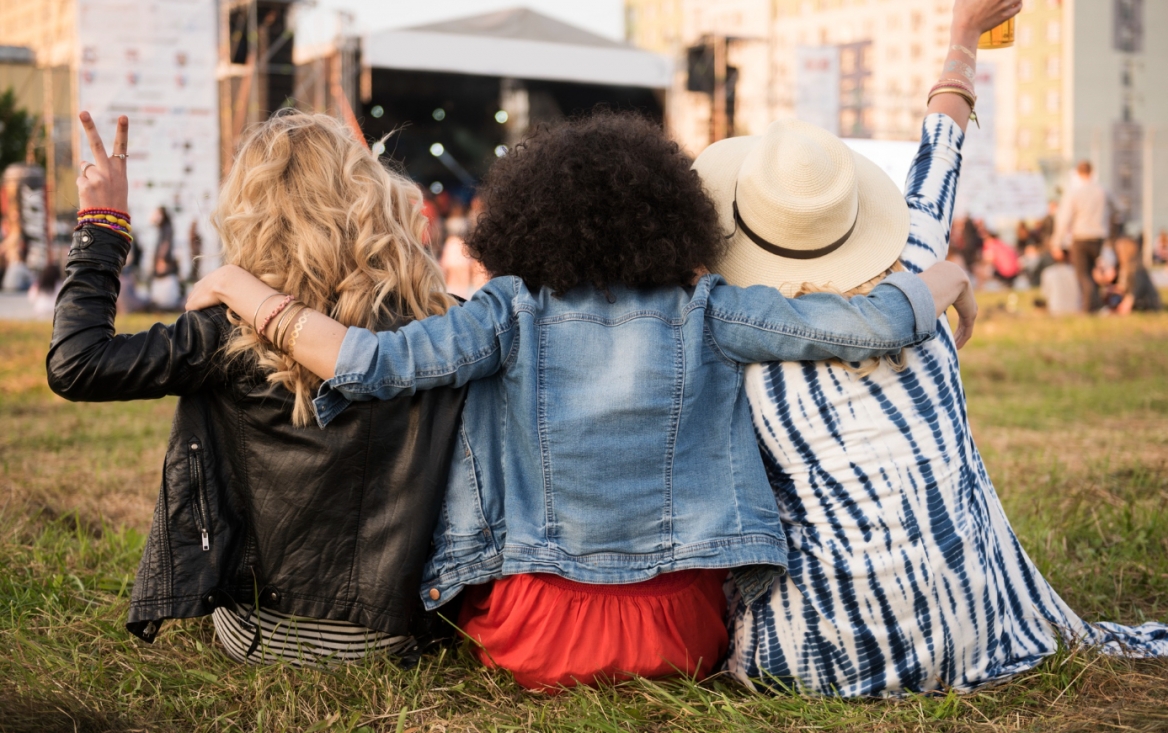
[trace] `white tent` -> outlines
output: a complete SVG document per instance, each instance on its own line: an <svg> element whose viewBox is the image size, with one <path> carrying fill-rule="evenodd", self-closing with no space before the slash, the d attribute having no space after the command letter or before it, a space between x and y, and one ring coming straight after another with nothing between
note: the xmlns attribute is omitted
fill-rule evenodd
<svg viewBox="0 0 1168 733"><path fill-rule="evenodd" d="M665 89L671 86L675 66L670 58L607 39L527 9L520 8L405 29L370 32L363 37L362 64L369 67L594 84Z"/></svg>

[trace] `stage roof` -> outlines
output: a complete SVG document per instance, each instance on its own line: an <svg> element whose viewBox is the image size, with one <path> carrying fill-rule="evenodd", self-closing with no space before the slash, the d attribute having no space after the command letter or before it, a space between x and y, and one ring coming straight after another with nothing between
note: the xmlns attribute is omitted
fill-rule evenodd
<svg viewBox="0 0 1168 733"><path fill-rule="evenodd" d="M610 40L527 9L519 8L410 28L372 32L363 36L362 63L369 67L501 77L664 89L671 86L674 69L673 61L667 57Z"/></svg>

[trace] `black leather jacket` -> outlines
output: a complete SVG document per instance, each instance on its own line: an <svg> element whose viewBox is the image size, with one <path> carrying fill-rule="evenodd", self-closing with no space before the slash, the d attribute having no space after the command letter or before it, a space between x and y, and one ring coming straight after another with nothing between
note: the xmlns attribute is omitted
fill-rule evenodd
<svg viewBox="0 0 1168 733"><path fill-rule="evenodd" d="M89 226L74 234L63 287L56 304L53 338L47 359L48 383L55 393L74 401L111 401L180 396L166 455L157 507L133 589L127 629L151 642L164 619L207 615L217 606L248 602L304 617L342 619L392 634L408 634L419 603L420 576L443 497L464 390L438 389L391 401L354 404L324 430L292 426L292 395L249 368L231 365L220 354L232 330L223 307L182 314L173 325L156 325L140 334L113 335L119 274L129 246L120 236Z"/></svg>

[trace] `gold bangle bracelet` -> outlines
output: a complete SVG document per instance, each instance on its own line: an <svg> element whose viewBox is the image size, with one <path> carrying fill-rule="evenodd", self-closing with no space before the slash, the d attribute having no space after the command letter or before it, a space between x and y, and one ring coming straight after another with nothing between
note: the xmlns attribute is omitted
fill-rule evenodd
<svg viewBox="0 0 1168 733"><path fill-rule="evenodd" d="M973 105L976 101L976 97L963 88L958 86L945 86L934 87L928 98L929 101L938 94L947 93L952 93L961 96Z"/></svg>
<svg viewBox="0 0 1168 733"><path fill-rule="evenodd" d="M298 309L296 307L301 301L293 301L280 317L277 321L273 335L272 344L276 346L279 350L279 341L282 328L291 313Z"/></svg>
<svg viewBox="0 0 1168 733"><path fill-rule="evenodd" d="M975 110L975 105L976 99L963 89L956 87L941 87L933 90L928 97L926 105L930 104L933 98L941 94L953 94L961 97L966 101L970 108L969 119L975 123L980 130L980 123Z"/></svg>
<svg viewBox="0 0 1168 733"><path fill-rule="evenodd" d="M309 306L305 304L298 302L298 307L289 310L294 312L290 313L282 330L277 335L277 349L284 352L283 344L289 330L299 314Z"/></svg>
<svg viewBox="0 0 1168 733"><path fill-rule="evenodd" d="M300 316L292 330L291 339L287 352L286 352L290 357L294 355L294 351L296 346L296 342L302 330L308 319L308 313L305 313Z"/></svg>

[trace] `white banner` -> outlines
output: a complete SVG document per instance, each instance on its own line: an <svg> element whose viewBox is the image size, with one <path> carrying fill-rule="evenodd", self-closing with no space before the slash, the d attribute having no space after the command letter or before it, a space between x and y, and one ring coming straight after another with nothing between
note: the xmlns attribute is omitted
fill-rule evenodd
<svg viewBox="0 0 1168 733"><path fill-rule="evenodd" d="M819 126L835 135L840 135L840 49L836 46L808 47L802 46L797 48L796 65L796 116L799 120Z"/></svg>
<svg viewBox="0 0 1168 733"><path fill-rule="evenodd" d="M218 252L217 240L209 222L219 184L218 88L216 79L218 10L216 0L76 0L77 28L78 109L91 112L109 150L118 115L129 116L129 202L136 238L149 258L157 242L157 231L149 222L157 207L165 206L173 222L175 250L185 272L188 266L191 225L196 224L203 243L202 254L214 256ZM93 158L83 134L79 134L77 149L82 160Z"/></svg>

